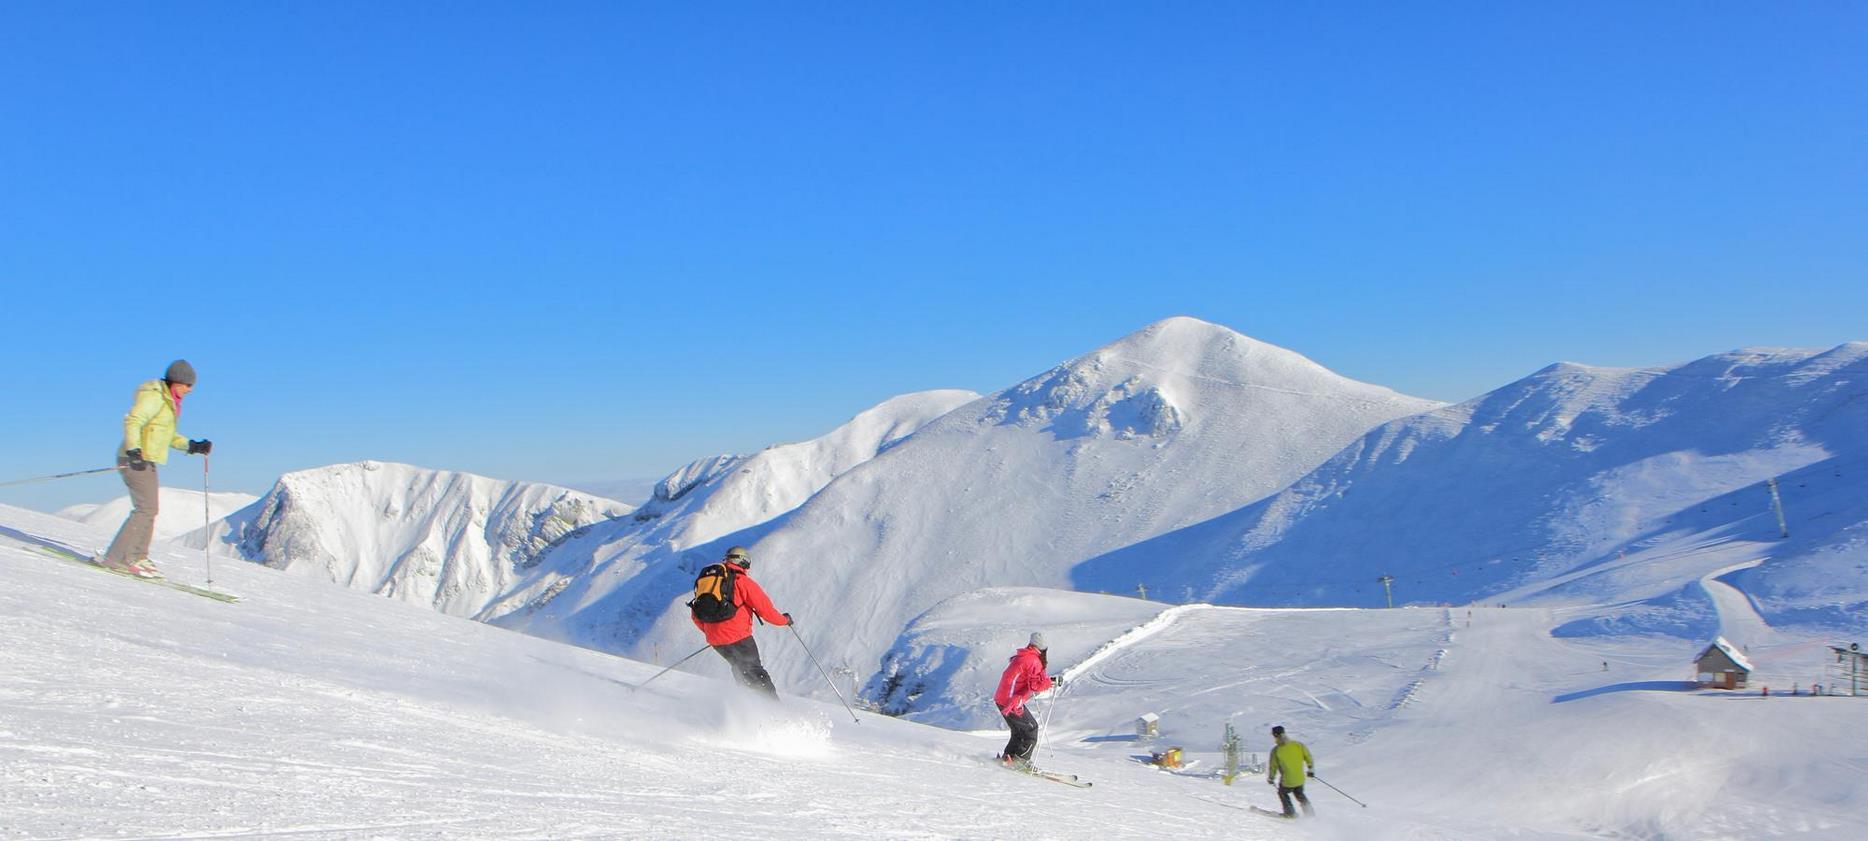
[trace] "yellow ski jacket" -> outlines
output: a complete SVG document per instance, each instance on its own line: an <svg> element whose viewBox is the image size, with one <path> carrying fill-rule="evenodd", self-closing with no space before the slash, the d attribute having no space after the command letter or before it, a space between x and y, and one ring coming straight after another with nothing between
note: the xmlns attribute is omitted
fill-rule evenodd
<svg viewBox="0 0 1868 841"><path fill-rule="evenodd" d="M1304 785L1306 778L1306 766L1314 770L1314 761L1306 746L1298 741L1287 739L1284 743L1272 749L1267 778L1272 781L1282 774L1282 786L1292 788Z"/></svg>
<svg viewBox="0 0 1868 841"><path fill-rule="evenodd" d="M131 449L141 449L143 458L156 464L166 464L169 448L186 449L189 441L176 433L178 407L163 380L158 379L146 382L137 388L130 411L124 416L124 431L123 442L117 452L119 456Z"/></svg>

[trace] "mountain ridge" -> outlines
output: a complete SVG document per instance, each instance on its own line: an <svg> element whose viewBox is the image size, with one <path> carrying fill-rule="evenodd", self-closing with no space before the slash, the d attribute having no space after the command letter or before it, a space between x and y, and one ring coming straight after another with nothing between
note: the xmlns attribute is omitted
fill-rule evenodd
<svg viewBox="0 0 1868 841"><path fill-rule="evenodd" d="M1784 579L1813 555L1846 550L1864 513L1841 499L1860 484L1861 440L1868 427L1868 343L1852 342L1826 350L1742 349L1662 368L1606 368L1559 363L1469 401L1384 424L1272 498L1095 560L1077 573L1078 587L1165 564L1164 586L1192 588L1201 598L1268 606L1327 604L1369 606L1380 603L1379 574L1394 574L1411 588L1413 600L1464 602L1506 589L1531 598L1524 586L1577 567L1646 553L1687 538L1675 532L1739 535L1762 546L1777 535L1765 480L1795 476L1821 508L1803 513L1820 524L1800 527L1791 513L1795 541L1768 547L1806 559L1783 558L1740 575ZM1758 596L1788 612L1797 601L1788 582L1782 588L1758 587ZM1682 569L1669 589L1684 587L1698 576Z"/></svg>
<svg viewBox="0 0 1868 841"><path fill-rule="evenodd" d="M946 597L986 586L1064 586L1072 565L1107 550L1275 492L1377 423L1441 405L1342 377L1298 355L1197 319L1160 321L938 417L877 457L841 475L801 505L765 526L729 538L753 548L756 575L780 606L801 618L800 632L825 661L866 675L909 620ZM568 640L626 651L673 650L695 634L680 606L695 568L730 541L724 536L716 545L699 547L676 564L628 571L634 584L608 586L609 597L586 598L589 614L562 627ZM784 686L807 687L818 679L804 659L781 653L767 661ZM1176 353L1194 355L1173 365L1155 364Z"/></svg>
<svg viewBox="0 0 1868 841"><path fill-rule="evenodd" d="M628 505L545 483L499 480L473 474L365 460L286 474L262 498L228 517L211 530L189 536L192 546L208 540L231 545L247 560L463 616L473 615L515 583L546 547L577 530L632 511Z"/></svg>

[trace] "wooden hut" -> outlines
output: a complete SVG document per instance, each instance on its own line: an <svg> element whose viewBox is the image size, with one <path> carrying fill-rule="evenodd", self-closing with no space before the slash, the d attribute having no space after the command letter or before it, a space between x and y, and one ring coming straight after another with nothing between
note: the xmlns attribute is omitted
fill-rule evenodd
<svg viewBox="0 0 1868 841"><path fill-rule="evenodd" d="M1741 689L1745 687L1752 667L1739 649L1721 636L1715 639L1696 659L1697 682L1701 688Z"/></svg>

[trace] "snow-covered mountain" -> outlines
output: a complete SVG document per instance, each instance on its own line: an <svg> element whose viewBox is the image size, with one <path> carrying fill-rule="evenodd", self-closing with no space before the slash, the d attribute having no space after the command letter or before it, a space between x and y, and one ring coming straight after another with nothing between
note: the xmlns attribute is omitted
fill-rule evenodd
<svg viewBox="0 0 1868 841"><path fill-rule="evenodd" d="M255 502L258 498L250 494L233 492L214 492L206 495L205 511L202 492L184 488L162 487L158 493L158 512L154 535L158 539L171 539L199 529ZM58 510L57 515L93 526L115 530L126 519L133 506L128 494L104 503L75 505Z"/></svg>
<svg viewBox="0 0 1868 841"><path fill-rule="evenodd" d="M1160 322L998 393L956 408L830 482L796 509L758 528L728 534L671 562L583 575L579 599L566 610L553 602L545 634L612 650L645 652L691 646L697 638L681 606L697 565L714 559L727 542L752 546L756 576L826 662L867 675L909 620L945 598L986 586L1065 586L1072 566L1102 552L1218 514L1277 491L1377 424L1437 405L1336 375L1297 354L1190 317ZM803 687L819 681L807 658L781 652L768 664L784 686ZM591 551L569 541L558 553ZM528 619L513 626L538 631L541 623Z"/></svg>
<svg viewBox="0 0 1868 841"><path fill-rule="evenodd" d="M641 622L648 608L624 604L646 580L635 577L642 569L696 568L685 555L695 548L759 528L804 502L833 480L896 445L930 421L980 397L969 390L939 390L898 396L879 404L824 435L810 441L772 446L752 455L722 455L694 461L658 482L650 499L631 516L598 526L558 546L527 581L484 612L483 618L545 636L571 638L601 648L616 648L611 639L583 635L584 626L614 624L618 610L632 610Z"/></svg>
<svg viewBox="0 0 1868 841"><path fill-rule="evenodd" d="M632 512L628 505L548 484L499 480L465 473L427 469L401 464L367 461L296 472L282 476L267 495L231 516L213 530L215 542L232 543L245 559L460 616L471 616L518 581L548 547L579 529Z"/></svg>
<svg viewBox="0 0 1868 841"><path fill-rule="evenodd" d="M1745 350L1660 369L1615 369L1559 364L1467 402L1386 424L1367 434L1288 490L1232 513L1101 557L1076 570L1077 584L1141 578L1169 591L1230 603L1380 605L1385 597L1377 576L1392 576L1396 602L1510 601L1539 596L1583 602L1652 598L1638 621L1693 636L1705 634L1711 611L1697 580L1714 571L1734 566L1767 617L1861 628L1868 601L1868 343L1850 343L1825 351ZM1777 482L1791 536L1782 540L1770 484Z"/></svg>
<svg viewBox="0 0 1868 841"><path fill-rule="evenodd" d="M977 393L961 390L935 390L896 397L862 413L824 436L806 442L773 446L749 456L718 456L693 462L663 479L636 515L637 520L661 519L670 524L670 543L689 547L765 522L800 505L833 480L908 438L930 421L979 398Z"/></svg>

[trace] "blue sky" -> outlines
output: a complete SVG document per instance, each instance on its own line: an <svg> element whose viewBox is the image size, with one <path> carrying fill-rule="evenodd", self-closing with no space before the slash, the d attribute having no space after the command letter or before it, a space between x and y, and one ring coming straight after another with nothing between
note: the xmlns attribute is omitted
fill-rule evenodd
<svg viewBox="0 0 1868 841"><path fill-rule="evenodd" d="M561 483L656 475L696 457L814 436L890 395L931 388L999 389L1168 315L1191 314L1298 351L1344 374L1425 397L1460 401L1560 360L1607 365L1663 364L1752 344L1821 347L1868 338L1868 10L1856 3L1276 4L74 3L0 4L0 345L11 374L1 480L106 464L133 386L183 356L202 372L182 431L216 440L215 486L260 493L283 471L367 457ZM0 502L48 507L118 495L113 479L0 489ZM199 486L185 460L164 481Z"/></svg>

